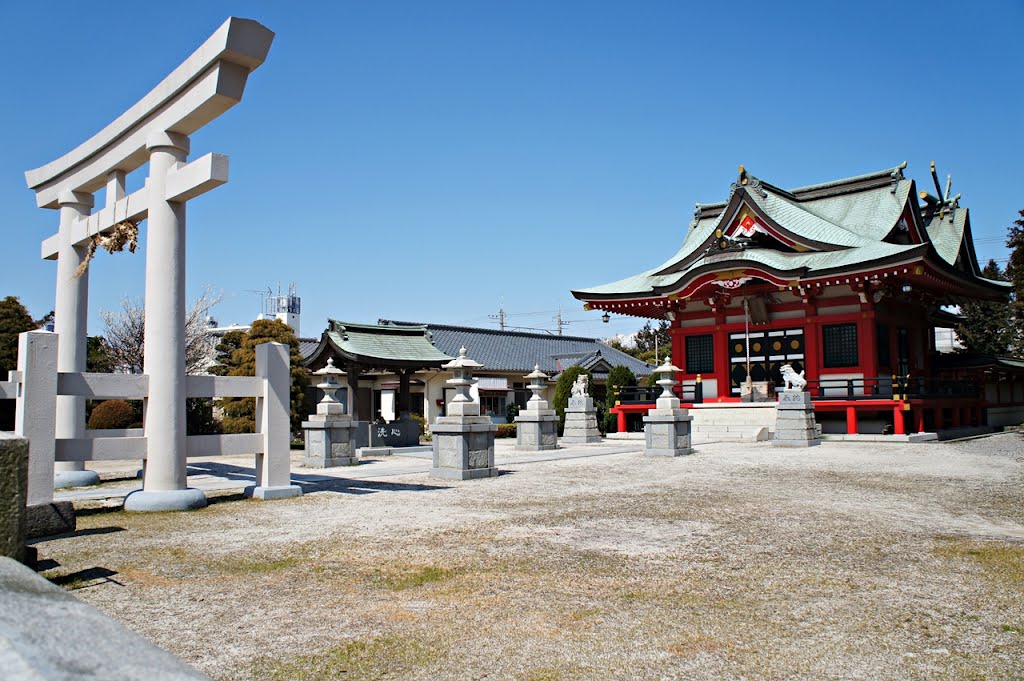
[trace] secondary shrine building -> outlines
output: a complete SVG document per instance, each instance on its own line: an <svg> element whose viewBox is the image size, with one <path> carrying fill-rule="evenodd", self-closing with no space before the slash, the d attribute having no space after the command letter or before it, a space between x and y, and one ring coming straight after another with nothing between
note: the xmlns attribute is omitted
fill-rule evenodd
<svg viewBox="0 0 1024 681"><path fill-rule="evenodd" d="M973 246L969 210L959 205L959 196L934 196L904 176L905 164L871 174L786 190L752 176L742 166L725 202L698 205L680 249L665 262L651 270L605 285L572 292L589 309L669 321L674 363L685 371L679 377L685 387L701 382L703 401L738 401L746 381L783 384L779 368L786 364L805 374L819 420L827 431L903 433L982 424L1002 418L1019 422L1024 398L1024 381L1016 383L1020 370L998 357L975 363L951 362L935 351L935 327L955 327L957 316L941 308L969 301L1007 301L1010 285L982 277ZM941 192L932 166L936 195Z"/></svg>

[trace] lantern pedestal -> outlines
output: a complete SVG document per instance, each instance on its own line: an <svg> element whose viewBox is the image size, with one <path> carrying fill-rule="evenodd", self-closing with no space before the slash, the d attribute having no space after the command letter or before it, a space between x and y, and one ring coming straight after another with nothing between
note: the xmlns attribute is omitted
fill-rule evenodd
<svg viewBox="0 0 1024 681"><path fill-rule="evenodd" d="M821 443L817 433L813 404L811 403L810 394L799 390L784 390L779 393L777 407L776 428L772 442L773 446L794 448L815 446Z"/></svg>
<svg viewBox="0 0 1024 681"><path fill-rule="evenodd" d="M463 480L498 476L498 472L494 462L494 439L497 427L487 416L449 416L437 418L431 429L433 437L433 466L430 472L431 477L446 479Z"/></svg>
<svg viewBox="0 0 1024 681"><path fill-rule="evenodd" d="M581 396L579 397L570 397L565 412L565 422L561 441L565 443L596 443L602 441L597 422L597 413L592 396Z"/></svg>
<svg viewBox="0 0 1024 681"><path fill-rule="evenodd" d="M315 414L301 424L305 432L305 447L303 465L308 467L321 468L357 465L358 461L354 448L352 438L354 426L349 417L318 421Z"/></svg>

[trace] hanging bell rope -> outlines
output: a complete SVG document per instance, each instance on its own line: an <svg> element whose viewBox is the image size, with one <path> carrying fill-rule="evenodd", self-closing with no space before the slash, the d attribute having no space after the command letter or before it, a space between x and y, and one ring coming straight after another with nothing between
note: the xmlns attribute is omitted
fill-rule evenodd
<svg viewBox="0 0 1024 681"><path fill-rule="evenodd" d="M80 278L87 270L90 262L99 246L110 253L121 252L127 247L130 253L134 253L138 247L139 222L127 218L118 223L105 235L98 234L91 236L84 260L75 271L74 278ZM128 214L127 201L125 207L125 214Z"/></svg>

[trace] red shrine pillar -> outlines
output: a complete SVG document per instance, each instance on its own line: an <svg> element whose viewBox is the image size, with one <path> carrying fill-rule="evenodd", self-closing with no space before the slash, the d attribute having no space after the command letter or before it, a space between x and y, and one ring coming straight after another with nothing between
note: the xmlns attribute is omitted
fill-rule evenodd
<svg viewBox="0 0 1024 681"><path fill-rule="evenodd" d="M714 361L715 369L714 374L717 384L717 401L731 397L730 367L729 356L730 358L728 333L725 328L726 318L726 311L717 306L714 310L715 323L714 338Z"/></svg>
<svg viewBox="0 0 1024 681"><path fill-rule="evenodd" d="M816 303L811 295L807 295L804 299L805 327L805 356L804 360L805 372L805 378L809 380L816 380L820 379L822 367L822 359L820 349L820 329Z"/></svg>
<svg viewBox="0 0 1024 681"><path fill-rule="evenodd" d="M669 331L671 342L671 355L673 362L676 366L684 367L684 373L686 368L685 345L683 331L678 321L671 321ZM679 380L678 375L675 379Z"/></svg>
<svg viewBox="0 0 1024 681"><path fill-rule="evenodd" d="M877 387L876 379L879 373L876 323L876 313L873 303L869 301L861 304L861 318L858 322L858 349L860 365L864 375L864 391L865 395L875 392Z"/></svg>

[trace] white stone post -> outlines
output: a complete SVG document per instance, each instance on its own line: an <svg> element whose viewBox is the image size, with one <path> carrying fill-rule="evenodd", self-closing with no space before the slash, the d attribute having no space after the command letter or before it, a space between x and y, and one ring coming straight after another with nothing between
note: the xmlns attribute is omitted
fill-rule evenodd
<svg viewBox="0 0 1024 681"><path fill-rule="evenodd" d="M66 190L59 193L60 221L56 290L54 313L54 329L59 338L55 371L66 372L82 372L86 371L87 345L88 289L89 274L87 270L76 277L76 270L86 258L87 245L77 246L73 244L71 225L75 220L88 216L94 204L94 197L89 193ZM58 438L80 438L85 436L85 397L60 395L57 399L55 433ZM57 488L91 485L100 482L97 472L85 470L84 462L73 462L57 462L54 466L53 486Z"/></svg>
<svg viewBox="0 0 1024 681"><path fill-rule="evenodd" d="M246 489L246 493L256 498L266 500L301 495L301 488L291 484L290 473L290 391L291 383L288 345L280 343L264 343L256 346L256 360L255 375L264 379L263 397L257 398L256 411L256 430L263 435L263 453L255 456L255 486Z"/></svg>
<svg viewBox="0 0 1024 681"><path fill-rule="evenodd" d="M150 169L147 185L149 199L146 241L145 314L145 347L144 372L149 378L149 389L144 421L147 451L143 490L129 495L125 501L125 510L138 511L186 510L206 506L206 497L200 490L187 488L186 431L185 337L186 203L165 201L168 172L185 162L189 149L189 137L175 133L162 132L153 135L146 141L150 155Z"/></svg>
<svg viewBox="0 0 1024 681"><path fill-rule="evenodd" d="M15 434L29 440L28 506L52 503L53 499L53 489L55 457L55 417L57 398L57 365L59 338L57 334L36 331L19 334L18 367L21 383L16 401L15 422Z"/></svg>

